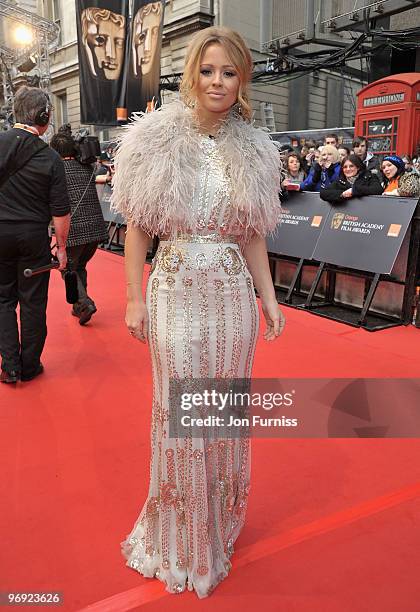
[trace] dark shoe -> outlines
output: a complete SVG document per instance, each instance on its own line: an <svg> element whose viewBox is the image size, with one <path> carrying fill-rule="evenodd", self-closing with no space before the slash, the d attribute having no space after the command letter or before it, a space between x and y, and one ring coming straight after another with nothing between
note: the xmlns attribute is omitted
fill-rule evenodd
<svg viewBox="0 0 420 612"><path fill-rule="evenodd" d="M38 367L34 373L30 375L22 375L21 377L21 381L23 382L27 382L32 380L36 377L44 372L44 368L41 362Z"/></svg>
<svg viewBox="0 0 420 612"><path fill-rule="evenodd" d="M18 382L20 378L20 375L18 371L12 370L8 372L9 371L2 370L1 373L0 378L0 382L3 383L10 384L14 384Z"/></svg>
<svg viewBox="0 0 420 612"><path fill-rule="evenodd" d="M77 317L80 318L81 312L81 310L79 306L73 305L73 307L71 313L72 315Z"/></svg>
<svg viewBox="0 0 420 612"><path fill-rule="evenodd" d="M92 303L88 304L81 310L79 318L79 323L80 325L84 325L90 320L92 316L97 310L96 306Z"/></svg>

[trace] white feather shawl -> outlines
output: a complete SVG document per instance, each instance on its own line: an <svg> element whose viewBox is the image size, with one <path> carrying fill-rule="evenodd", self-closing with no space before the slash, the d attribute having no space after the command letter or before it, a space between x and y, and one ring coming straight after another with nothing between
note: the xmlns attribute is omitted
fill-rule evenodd
<svg viewBox="0 0 420 612"><path fill-rule="evenodd" d="M113 183L112 209L121 213L129 223L141 227L148 235L174 234L179 231L194 231L195 221L191 206L200 158L200 135L194 122L191 110L179 101L175 101L154 112L139 115L123 129L115 159L116 170ZM256 233L264 236L276 227L280 213L279 191L280 187L280 161L278 152L267 133L254 127L232 112L223 125L217 137L226 173L230 178L232 188L231 199L231 217L226 231L241 235L241 241L245 241Z"/></svg>

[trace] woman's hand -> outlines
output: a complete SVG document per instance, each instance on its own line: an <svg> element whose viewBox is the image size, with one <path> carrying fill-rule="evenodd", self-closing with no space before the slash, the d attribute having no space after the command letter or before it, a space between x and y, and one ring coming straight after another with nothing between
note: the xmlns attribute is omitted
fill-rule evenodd
<svg viewBox="0 0 420 612"><path fill-rule="evenodd" d="M353 196L352 189L353 188L350 188L341 193L341 197L346 198L351 198Z"/></svg>
<svg viewBox="0 0 420 612"><path fill-rule="evenodd" d="M285 325L285 319L276 301L274 300L267 303L262 302L262 308L264 316L266 320L267 327L263 335L264 339L268 341L275 340L280 334L283 330Z"/></svg>
<svg viewBox="0 0 420 612"><path fill-rule="evenodd" d="M148 336L149 319L146 304L142 301L129 301L127 304L125 321L131 336L145 343Z"/></svg>

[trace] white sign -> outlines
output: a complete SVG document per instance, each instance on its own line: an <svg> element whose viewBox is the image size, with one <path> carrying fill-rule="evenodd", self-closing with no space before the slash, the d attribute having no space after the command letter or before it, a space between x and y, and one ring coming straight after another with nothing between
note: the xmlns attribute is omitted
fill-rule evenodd
<svg viewBox="0 0 420 612"><path fill-rule="evenodd" d="M404 101L405 93L394 93L396 94L391 94L375 97L370 98L366 98L363 103L363 106L366 107L377 105L386 104L390 104Z"/></svg>

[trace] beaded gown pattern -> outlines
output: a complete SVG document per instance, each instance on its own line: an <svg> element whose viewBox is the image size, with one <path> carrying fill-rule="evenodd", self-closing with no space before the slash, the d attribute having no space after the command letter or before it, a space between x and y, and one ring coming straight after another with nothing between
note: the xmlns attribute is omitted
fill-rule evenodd
<svg viewBox="0 0 420 612"><path fill-rule="evenodd" d="M200 141L201 161L191 205L193 214L197 220L196 233L183 235L169 241L161 241L152 265L146 293L146 302L149 314L149 344L151 352L153 377L153 404L152 409L150 483L148 497L132 531L122 545L127 565L147 577L156 577L165 583L168 591L175 593L194 589L200 598L208 595L229 572L233 545L244 523L250 484L250 444L246 433L235 439L199 438L193 437L169 438L169 379L176 378L250 378L259 324L259 319L252 279L236 239L224 233L229 214L231 186L229 178L224 171L217 140L204 136Z"/></svg>

